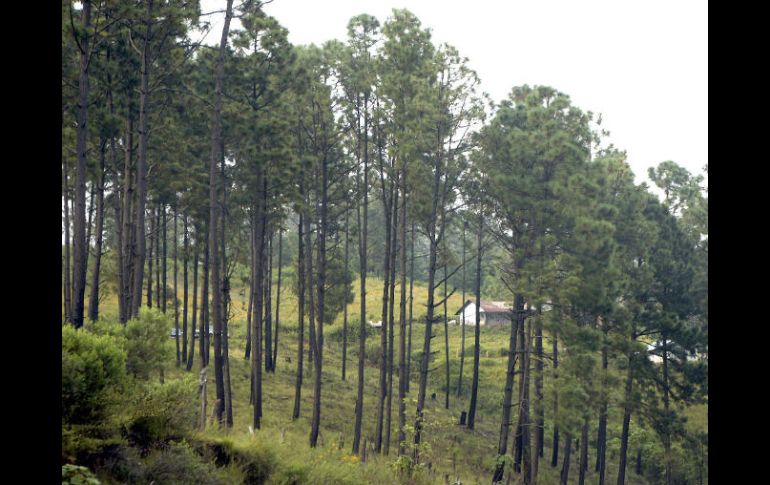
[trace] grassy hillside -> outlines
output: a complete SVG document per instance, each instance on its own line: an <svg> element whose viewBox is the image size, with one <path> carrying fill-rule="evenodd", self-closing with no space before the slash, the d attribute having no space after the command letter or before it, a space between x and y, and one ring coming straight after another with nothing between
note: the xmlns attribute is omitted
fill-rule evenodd
<svg viewBox="0 0 770 485"><path fill-rule="evenodd" d="M338 483L342 476L351 478L352 482L393 483L397 480L393 465L397 454L397 402L393 400L390 456L381 456L369 451L367 464L361 464L358 457L351 455L356 391L358 341L348 340L347 380L341 380L342 340L342 312L326 330L319 447L313 450L308 447L313 380L306 357L301 416L296 422L291 420L296 372L297 318L296 298L286 284L282 291L278 357L276 374L263 373L263 427L251 436L252 409L249 403L250 363L244 359L246 323L244 288L234 287L229 341L234 423L232 430L219 430L214 426L195 436L203 440L226 440L229 445L246 449L268 449L270 459L283 464L284 475L295 468L313 475L308 483L320 483L327 467L329 483ZM472 431L458 425L460 412L468 409L473 365L473 327L467 327L463 385L459 398L457 392L461 343L461 326L449 325L449 350L451 377L449 409L444 409L445 371L444 322L434 327L433 349L435 353L429 381L424 438L431 450L421 455L423 461L431 464L430 471L420 478L429 483L445 483L445 476L453 483L458 477L462 484L489 483L495 459L500 422L509 328L482 328L480 340L480 386L476 430ZM368 337L364 404L363 437L370 443L375 433L378 368L379 334ZM418 323L425 312L427 289L415 284L411 390L407 397L407 423L413 423L417 386L418 356L422 348L425 325ZM618 396L612 396L609 418L607 484L616 480L621 414ZM551 407L546 405L546 451L541 461L539 484L558 483L559 469L550 467ZM381 320L382 281L371 277L367 281L367 312L372 320ZM648 483L633 472L636 444L632 435L627 482L632 485ZM347 307L350 327L358 325L359 293L357 280L354 284L355 300ZM101 306L106 319L116 314L116 299L110 295ZM462 299L459 291L448 300L449 320L460 307ZM176 368L174 360L167 363L166 380L179 378L187 371ZM694 411L693 425L707 427L705 408ZM593 465L595 451L589 447L588 483L596 481ZM208 401L210 410L215 398L214 376L209 372ZM577 483L577 450L573 450L570 483ZM546 379L545 403L551 403L550 379ZM200 364L197 348L192 374L197 377ZM397 375L394 375L394 395L397 391ZM396 312L400 292L396 287ZM398 327L396 322L395 341L398 346ZM271 480L280 484L276 474ZM596 439L592 429L591 443ZM397 366L397 347L394 360ZM632 421L632 429L639 426Z"/></svg>

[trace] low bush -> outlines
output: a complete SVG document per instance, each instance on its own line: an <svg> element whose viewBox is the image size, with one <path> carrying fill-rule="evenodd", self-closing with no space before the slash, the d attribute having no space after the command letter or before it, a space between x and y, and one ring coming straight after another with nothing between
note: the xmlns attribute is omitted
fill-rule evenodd
<svg viewBox="0 0 770 485"><path fill-rule="evenodd" d="M117 394L125 383L126 371L126 352L123 348L123 343L116 337L108 335L97 335L81 329L77 330L70 325L63 325L62 330L62 420L67 423L81 423L96 422L103 418L109 405L114 402Z"/></svg>
<svg viewBox="0 0 770 485"><path fill-rule="evenodd" d="M139 317L128 321L125 327L127 356L126 365L128 372L139 378L148 379L151 372L163 370L164 363L172 359L174 352L172 341L169 337L171 326L171 317L157 309L143 307L141 311Z"/></svg>

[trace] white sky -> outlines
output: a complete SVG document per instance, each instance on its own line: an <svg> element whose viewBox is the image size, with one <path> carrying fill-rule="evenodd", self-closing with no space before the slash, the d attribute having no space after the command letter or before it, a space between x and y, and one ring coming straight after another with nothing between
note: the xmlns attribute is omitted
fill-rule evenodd
<svg viewBox="0 0 770 485"><path fill-rule="evenodd" d="M651 0L640 2L601 0L352 0L275 0L264 9L289 30L289 40L294 44L322 43L333 38L345 40L347 21L361 12L373 15L383 23L394 8L408 8L432 31L434 43L446 42L455 46L481 78L482 87L496 103L505 98L513 86L524 84L551 86L569 95L574 105L584 110L603 114L603 128L610 131L609 141L628 153L628 159L638 182L646 179L647 168L670 159L697 175L708 161L708 4L702 0ZM211 16L213 27L205 42L216 43L221 35L222 15ZM202 13L223 9L226 0L201 0Z"/></svg>

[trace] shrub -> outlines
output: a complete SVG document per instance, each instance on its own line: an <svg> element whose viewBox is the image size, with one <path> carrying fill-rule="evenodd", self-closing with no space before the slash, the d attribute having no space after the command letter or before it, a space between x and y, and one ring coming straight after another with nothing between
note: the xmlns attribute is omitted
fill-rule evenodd
<svg viewBox="0 0 770 485"><path fill-rule="evenodd" d="M194 483L199 484L218 484L225 483L219 476L214 467L202 460L190 447L186 442L173 442L168 448L157 451L148 457L146 464L145 483L166 484Z"/></svg>
<svg viewBox="0 0 770 485"><path fill-rule="evenodd" d="M357 345L360 333L360 329L359 320L349 318L348 322L347 337L348 346ZM343 339L343 329L342 325L338 325L331 328L327 335L324 338L335 342L342 343ZM369 338L379 334L379 330L367 324L364 326L368 342Z"/></svg>
<svg viewBox="0 0 770 485"><path fill-rule="evenodd" d="M65 422L74 423L94 422L103 418L108 405L112 402L116 392L124 385L125 377L126 353L121 342L115 337L107 335L96 335L83 330L77 330L69 325L63 325L62 330L62 417Z"/></svg>
<svg viewBox="0 0 770 485"><path fill-rule="evenodd" d="M98 485L101 483L88 468L71 464L62 465L62 484L71 485Z"/></svg>
<svg viewBox="0 0 770 485"><path fill-rule="evenodd" d="M194 424L197 410L197 385L193 376L185 375L180 379L168 381L164 385L155 382L146 384L132 405L133 409L130 414L131 420L126 427L126 433L130 442L145 449L157 443L180 437Z"/></svg>
<svg viewBox="0 0 770 485"><path fill-rule="evenodd" d="M127 340L126 345L127 355L126 366L128 371L136 377L148 379L151 371L161 370L165 362L172 358L174 351L169 334L172 325L171 318L159 310L145 307L141 309L139 317L128 321L126 325L126 334Z"/></svg>

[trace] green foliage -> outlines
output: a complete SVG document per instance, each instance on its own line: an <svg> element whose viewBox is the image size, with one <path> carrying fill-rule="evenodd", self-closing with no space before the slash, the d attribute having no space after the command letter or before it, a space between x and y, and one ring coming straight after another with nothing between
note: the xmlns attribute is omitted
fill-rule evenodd
<svg viewBox="0 0 770 485"><path fill-rule="evenodd" d="M98 485L101 483L88 468L70 464L62 465L62 485Z"/></svg>
<svg viewBox="0 0 770 485"><path fill-rule="evenodd" d="M195 421L197 409L197 383L193 375L185 375L180 379L170 380L163 384L152 382L145 384L136 394L131 403L129 421L126 427L127 436L131 442L145 448L153 444L182 436L185 432L190 430Z"/></svg>
<svg viewBox="0 0 770 485"><path fill-rule="evenodd" d="M116 336L92 334L83 329L77 330L69 325L62 325L62 418L67 423L85 423L97 421L104 417L107 407L116 400L116 395L125 383L126 369L126 353L121 342Z"/></svg>
<svg viewBox="0 0 770 485"><path fill-rule="evenodd" d="M139 317L128 321L126 325L126 348L127 352L126 365L128 372L137 377L145 379L149 378L151 372L160 371L173 355L174 350L172 340L168 337L172 326L171 315L163 314L159 309L142 307Z"/></svg>
<svg viewBox="0 0 770 485"><path fill-rule="evenodd" d="M218 471L210 464L204 461L194 451L187 442L172 442L167 448L153 452L146 460L145 483L168 484L190 483L218 485L228 483L219 477Z"/></svg>

